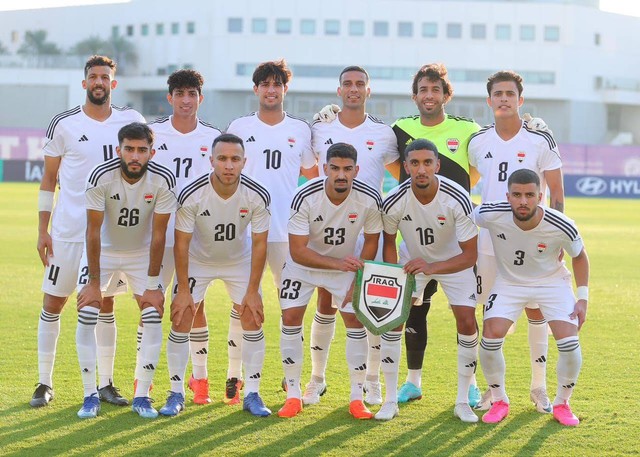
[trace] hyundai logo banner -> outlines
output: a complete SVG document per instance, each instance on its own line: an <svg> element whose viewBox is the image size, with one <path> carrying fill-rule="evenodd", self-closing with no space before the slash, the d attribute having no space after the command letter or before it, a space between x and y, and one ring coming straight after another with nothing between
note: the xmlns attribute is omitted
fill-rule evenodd
<svg viewBox="0 0 640 457"><path fill-rule="evenodd" d="M608 176L580 175L565 175L564 179L565 195L570 196L594 197L609 198L640 198L640 176L634 177Z"/></svg>

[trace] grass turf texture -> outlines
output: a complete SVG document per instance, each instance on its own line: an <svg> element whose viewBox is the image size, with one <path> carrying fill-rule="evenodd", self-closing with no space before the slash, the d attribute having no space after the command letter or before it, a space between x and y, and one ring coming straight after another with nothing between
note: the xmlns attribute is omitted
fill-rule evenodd
<svg viewBox="0 0 640 457"><path fill-rule="evenodd" d="M275 414L286 398L280 387L282 372L279 351L279 309L270 273L264 281L267 349L261 392L264 399L275 415L265 419L255 418L237 407L221 403L227 366L226 343L229 302L221 282L210 289L206 299L211 337L209 365L212 405L196 406L187 390L187 410L175 418L141 419L129 409L104 404L97 420L81 420L75 417L83 396L75 346L76 311L72 296L61 318L62 328L54 374L55 400L46 408L34 409L27 405L37 380L37 327L41 304L41 266L35 250L37 230L37 185L0 183L0 232L3 246L0 261L0 333L2 337L0 380L0 455L220 455L301 456L326 455L506 455L529 456L639 455L637 382L640 376L640 346L632 335L640 329L640 319L634 253L640 252L640 200L568 199L566 212L578 222L591 259L590 310L581 338L584 363L571 406L582 421L578 428L563 428L548 415L537 414L529 401L529 364L526 322L521 318L516 334L508 337L504 349L507 362L507 385L511 403L511 415L500 425L465 425L452 416L456 385L456 344L454 320L440 291L429 316L429 337L422 400L401 407L400 417L387 423L353 420L348 413L349 382L344 352L345 331L339 322L331 352L327 377L328 391L319 405L308 407L296 419L279 419ZM132 397L136 331L139 313L133 299L121 295L116 304L118 335L115 382L127 399ZM169 384L164 347L152 394L158 409L164 402ZM557 349L550 338L548 392L554 396ZM315 306L311 305L305 321L305 362L303 383L309 380L308 332ZM169 318L164 315L164 337L168 336ZM406 373L403 359L400 377L401 383ZM479 373L481 388L485 383Z"/></svg>

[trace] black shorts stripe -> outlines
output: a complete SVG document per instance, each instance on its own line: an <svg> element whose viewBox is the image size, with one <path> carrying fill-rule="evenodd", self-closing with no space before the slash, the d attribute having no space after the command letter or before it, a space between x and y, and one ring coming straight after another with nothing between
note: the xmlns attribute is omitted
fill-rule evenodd
<svg viewBox="0 0 640 457"><path fill-rule="evenodd" d="M266 209L270 206L271 198L269 193L267 189L260 184L248 177L247 175L241 174L240 183L257 193L261 197L265 204Z"/></svg>
<svg viewBox="0 0 640 457"><path fill-rule="evenodd" d="M466 215L468 215L472 212L473 208L469 196L455 187L441 179L440 182L440 190L454 198L461 206Z"/></svg>
<svg viewBox="0 0 640 457"><path fill-rule="evenodd" d="M324 180L319 180L314 182L309 185L305 186L299 191L296 194L292 200L291 209L299 211L301 205L305 198L324 189Z"/></svg>
<svg viewBox="0 0 640 457"><path fill-rule="evenodd" d="M54 116L50 122L46 132L46 137L51 140L53 136L55 129L59 122L63 119L77 114L81 112L81 108L78 104L78 106L60 113Z"/></svg>
<svg viewBox="0 0 640 457"><path fill-rule="evenodd" d="M98 179L103 175L108 172L120 168L120 157L116 157L96 166L92 171L89 176L88 183L94 187L97 186Z"/></svg>
<svg viewBox="0 0 640 457"><path fill-rule="evenodd" d="M188 197L202 187L208 185L210 176L210 172L197 178L182 189L183 190L179 193L178 200L179 204L182 206Z"/></svg>

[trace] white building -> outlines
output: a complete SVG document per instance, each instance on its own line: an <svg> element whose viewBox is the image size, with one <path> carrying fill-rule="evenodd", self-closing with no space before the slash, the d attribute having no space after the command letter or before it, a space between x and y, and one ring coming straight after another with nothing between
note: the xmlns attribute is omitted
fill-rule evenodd
<svg viewBox="0 0 640 457"><path fill-rule="evenodd" d="M606 144L622 136L640 145L640 19L599 11L597 0L464 1L450 0L323 0L315 2L284 0L193 1L179 4L173 0L133 0L129 3L7 12L0 13L0 42L13 54L0 56L0 127L45 127L52 115L85 100L80 84L85 56L26 59L16 54L27 31L47 30L47 39L65 50L91 36L122 36L136 44L138 63L122 62L114 102L132 105L149 119L167 113L166 78L173 70L183 67L197 68L205 77L205 99L200 116L224 129L229 120L257 108L250 77L257 62L285 57L294 71L285 108L293 114L310 119L318 108L335 99L339 70L348 65L363 65L371 74L372 97L367 110L388 122L418 112L410 98L412 74L424 63L445 62L456 92L447 112L475 118L481 125L493 121L486 103L486 77L500 69L514 69L525 78L524 110L545 118L560 143Z"/></svg>

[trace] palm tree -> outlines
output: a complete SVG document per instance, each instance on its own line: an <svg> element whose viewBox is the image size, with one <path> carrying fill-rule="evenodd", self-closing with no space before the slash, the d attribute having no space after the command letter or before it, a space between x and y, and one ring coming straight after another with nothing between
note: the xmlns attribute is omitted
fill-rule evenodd
<svg viewBox="0 0 640 457"><path fill-rule="evenodd" d="M1 41L0 43L0 55L8 55L9 53L8 47L7 49Z"/></svg>
<svg viewBox="0 0 640 457"><path fill-rule="evenodd" d="M138 64L138 54L134 43L122 36L113 35L106 43L110 49L110 53L107 53L117 62L119 73L126 74L127 68L134 67Z"/></svg>
<svg viewBox="0 0 640 457"><path fill-rule="evenodd" d="M27 56L34 56L57 55L61 53L60 48L54 43L47 41L47 31L43 30L37 30L33 31L27 31L25 34L24 41L16 53Z"/></svg>
<svg viewBox="0 0 640 457"><path fill-rule="evenodd" d="M95 35L81 41L77 43L70 49L69 53L75 55L89 56L99 54L108 54L111 49L109 42L102 39L99 36Z"/></svg>

